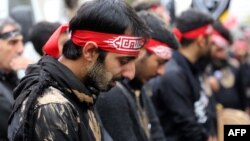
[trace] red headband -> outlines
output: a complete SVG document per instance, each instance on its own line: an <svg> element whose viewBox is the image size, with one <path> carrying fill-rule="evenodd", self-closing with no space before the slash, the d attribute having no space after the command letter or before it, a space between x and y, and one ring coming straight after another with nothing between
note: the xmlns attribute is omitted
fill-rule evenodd
<svg viewBox="0 0 250 141"><path fill-rule="evenodd" d="M147 50L152 53L164 59L170 59L172 56L172 51L170 47L166 44L153 39L150 39L145 46L146 50Z"/></svg>
<svg viewBox="0 0 250 141"><path fill-rule="evenodd" d="M217 46L221 48L223 48L228 47L229 43L219 32L215 31L213 31L212 40L213 43Z"/></svg>
<svg viewBox="0 0 250 141"><path fill-rule="evenodd" d="M159 5L152 5L149 9L153 11L154 11L159 7L161 6Z"/></svg>
<svg viewBox="0 0 250 141"><path fill-rule="evenodd" d="M177 28L175 28L177 27L173 28L173 32L179 41L183 40L182 39L182 38L191 39L195 39L201 35L203 34L207 34L212 32L212 26L210 25L206 25L201 27L200 27L187 32L183 33Z"/></svg>
<svg viewBox="0 0 250 141"><path fill-rule="evenodd" d="M138 55L139 51L143 44L143 41L141 37L136 37L123 35L113 34L103 33L91 31L83 30L76 30L71 33L71 39L73 43L79 46L84 47L85 45L88 41L92 41L96 43L101 49L106 51L111 52L122 54L131 55ZM53 33L53 34L47 42L44 47L44 51L45 53L54 57L58 57L59 55L58 42L60 34L68 29L69 24L65 24L61 26Z"/></svg>

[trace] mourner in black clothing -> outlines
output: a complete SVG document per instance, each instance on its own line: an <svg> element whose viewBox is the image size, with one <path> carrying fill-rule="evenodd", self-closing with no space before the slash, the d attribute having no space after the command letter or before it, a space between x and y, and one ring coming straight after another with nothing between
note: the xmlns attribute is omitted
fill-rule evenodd
<svg viewBox="0 0 250 141"><path fill-rule="evenodd" d="M223 105L223 107L228 108L232 108L236 109L245 110L246 106L246 96L244 90L243 91L241 84L242 86L239 76L240 76L238 67L234 65L236 60L234 60L228 56L228 49L230 45L233 41L230 32L219 22L215 22L213 26L214 28L214 32L212 36L213 46L211 54L212 56L212 61L210 70L213 77L215 77L217 81L219 86L218 90L214 92L214 96L217 102Z"/></svg>
<svg viewBox="0 0 250 141"><path fill-rule="evenodd" d="M28 67L26 75L14 91L14 95L16 100L14 106L9 122L8 133L8 139L11 141L42 141L46 140L65 141L111 141L112 139L104 129L93 107L100 91L107 91L115 85L115 81L127 77L133 77L134 73L134 60L138 54L141 47L149 36L148 29L133 10L124 1L112 0L95 0L86 2L82 5L75 16L71 19L70 23L60 26L53 34L45 45L44 50L47 56L42 57L38 63ZM69 40L64 44L62 55L59 54L58 41L61 33L65 32L68 28L71 35ZM59 59L54 59L59 55Z"/></svg>
<svg viewBox="0 0 250 141"><path fill-rule="evenodd" d="M11 63L13 59L21 54L23 50L23 38L20 32L21 30L20 25L10 18L6 18L4 19L0 19L0 140L3 141L7 140L7 132L8 118L11 113L13 103L14 103L13 95L12 94L13 90L16 86L19 80L11 65Z"/></svg>
<svg viewBox="0 0 250 141"><path fill-rule="evenodd" d="M249 49L249 45L248 40L244 39L238 39L236 40L235 40L233 45L232 46L232 50L233 50L232 54L233 58L237 59L239 62L239 72L240 76L239 76L241 84L242 84L241 90L244 90L245 93L247 98L247 111L250 116L250 78L250 60Z"/></svg>
<svg viewBox="0 0 250 141"><path fill-rule="evenodd" d="M239 84L243 84L241 86L241 90L243 90L246 96L246 110L250 116L250 61L248 58L248 60L240 65L239 74L240 74L239 78L240 76L240 81L241 83Z"/></svg>
<svg viewBox="0 0 250 141"><path fill-rule="evenodd" d="M131 80L127 79L123 81L117 82L117 86L110 91L100 96L98 100L96 105L104 126L110 134L115 141L166 141L161 125L160 127L159 121L151 101L148 96L148 93L151 93L150 87L144 85L149 79L155 76L164 74L164 66L165 62L171 58L173 48L176 49L179 45L173 34L169 31L167 29L164 23L157 17L153 14L145 11L143 11L138 14L146 23L150 27L151 31L151 38L145 46L145 49L141 49L139 57L135 61L135 66L136 70L135 77Z"/></svg>
<svg viewBox="0 0 250 141"><path fill-rule="evenodd" d="M173 54L173 58L165 65L165 72L163 76L156 79L152 82L154 92L152 99L157 111L162 127L167 138L172 141L207 141L209 138L211 123L209 116L207 115L209 100L201 86L199 74L202 72L210 60L211 40L210 40L213 30L212 26L213 20L210 16L194 9L190 9L183 12L176 20L176 26L174 29L174 33L179 40L182 46Z"/></svg>

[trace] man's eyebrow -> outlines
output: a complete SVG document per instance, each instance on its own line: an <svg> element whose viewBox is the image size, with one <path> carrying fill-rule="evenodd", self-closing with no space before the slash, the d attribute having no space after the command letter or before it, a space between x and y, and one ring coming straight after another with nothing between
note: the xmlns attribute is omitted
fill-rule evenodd
<svg viewBox="0 0 250 141"><path fill-rule="evenodd" d="M20 31L16 30L12 30L14 31L11 31L3 33L0 34L0 39L4 39L5 40L9 38L15 37L16 36L21 35Z"/></svg>
<svg viewBox="0 0 250 141"><path fill-rule="evenodd" d="M119 56L116 58L121 59L127 59L129 61L135 60L137 58L134 56Z"/></svg>
<svg viewBox="0 0 250 141"><path fill-rule="evenodd" d="M20 40L18 39L9 39L6 41L11 42L18 42Z"/></svg>

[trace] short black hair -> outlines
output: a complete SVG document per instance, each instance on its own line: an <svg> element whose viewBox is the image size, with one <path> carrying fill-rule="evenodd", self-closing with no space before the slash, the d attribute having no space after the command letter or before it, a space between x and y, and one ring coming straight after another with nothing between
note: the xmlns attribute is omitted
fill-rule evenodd
<svg viewBox="0 0 250 141"><path fill-rule="evenodd" d="M208 24L213 24L213 18L209 15L208 14L203 12L196 9L192 9L192 8L187 10L183 12L182 13L182 14L176 18L176 24L175 22L176 27L180 30L180 32L184 33L190 31ZM190 40L190 39L183 38L180 42L183 46L191 44L194 40Z"/></svg>
<svg viewBox="0 0 250 141"><path fill-rule="evenodd" d="M70 40L68 40L64 43L62 53L63 51L64 56L67 56L68 59L75 60L79 58L79 56L82 56L82 48L76 45L74 45L74 43ZM104 61L105 58L107 54L108 53L103 50L99 48L98 47L99 57L98 55L98 60L102 60ZM102 61L98 61L100 62Z"/></svg>
<svg viewBox="0 0 250 141"><path fill-rule="evenodd" d="M151 12L147 11L142 11L138 12L138 14L147 25L150 29L151 30L150 32L151 38L152 38L161 42L168 44L171 48L176 49L180 47L179 43L172 32L169 30L168 30L167 26L164 21L163 21L155 14Z"/></svg>
<svg viewBox="0 0 250 141"><path fill-rule="evenodd" d="M135 0L132 4L132 6L135 10L139 12L139 11L146 10L147 10L154 6L160 6L161 5L160 0L142 0L144 1L140 0Z"/></svg>
<svg viewBox="0 0 250 141"><path fill-rule="evenodd" d="M78 3L78 0L64 0L64 2L67 8L72 9L76 8Z"/></svg>
<svg viewBox="0 0 250 141"><path fill-rule="evenodd" d="M76 14L71 20L69 26L69 28L70 32L74 32L74 30L88 30L92 31L108 33L117 34L124 34L127 29L131 29L133 35L143 37L146 41L149 36L149 31L147 27L144 23L139 17L134 10L134 9L129 6L125 1L121 0L91 0L93 1L88 1L83 4L79 9ZM71 58L70 54L65 52L65 50L72 52L70 49L63 49L63 55L67 58ZM69 48L69 47L73 49L71 44L63 47ZM78 45L72 44L76 47Z"/></svg>
<svg viewBox="0 0 250 141"><path fill-rule="evenodd" d="M45 21L41 21L34 25L30 30L29 35L29 39L32 43L34 47L34 49L39 53L42 57L43 53L42 49L43 47L50 37L54 32L61 24L58 22L53 23L51 22Z"/></svg>
<svg viewBox="0 0 250 141"><path fill-rule="evenodd" d="M228 44L232 44L233 42L233 38L229 30L224 26L222 24L220 21L215 21L213 24L213 28L221 35L230 43Z"/></svg>

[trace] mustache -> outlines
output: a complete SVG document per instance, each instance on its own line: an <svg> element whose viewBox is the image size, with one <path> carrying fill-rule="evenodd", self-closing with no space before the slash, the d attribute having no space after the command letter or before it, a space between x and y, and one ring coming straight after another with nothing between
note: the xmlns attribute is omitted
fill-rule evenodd
<svg viewBox="0 0 250 141"><path fill-rule="evenodd" d="M125 77L119 76L121 77L116 77L111 80L113 81L121 81L125 79Z"/></svg>

